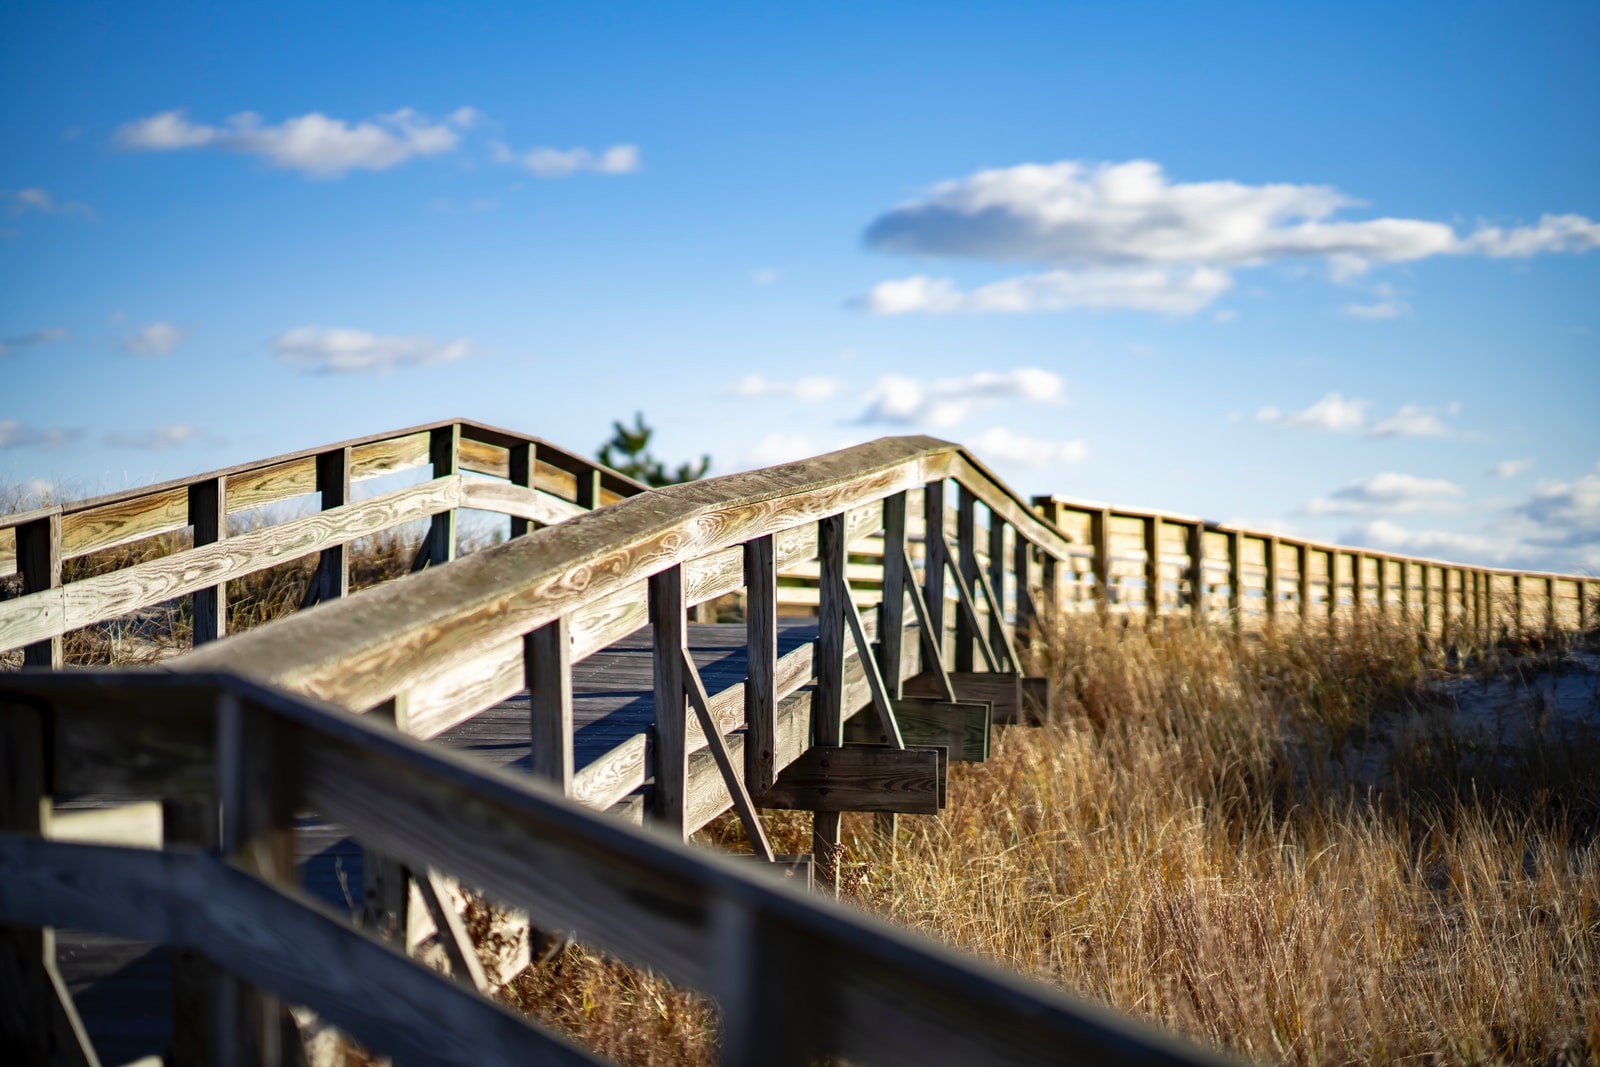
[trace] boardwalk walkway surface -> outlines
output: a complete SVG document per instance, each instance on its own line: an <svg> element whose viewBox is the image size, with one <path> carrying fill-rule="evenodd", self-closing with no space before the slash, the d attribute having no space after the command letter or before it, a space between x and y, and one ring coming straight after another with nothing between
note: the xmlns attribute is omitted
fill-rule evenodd
<svg viewBox="0 0 1600 1067"><path fill-rule="evenodd" d="M0 579L14 568L21 594L0 600L0 652L39 670L0 673L0 1026L13 1062L86 1066L160 1054L170 1066L290 1062L287 1005L308 1032L331 1027L400 1063L594 1063L593 1056L488 999L524 963L530 929L557 931L718 1001L724 1063L797 1065L835 1056L861 1063L1203 1063L1207 1053L834 904L843 811L934 816L944 805L949 761L986 758L994 727L1023 727L1049 713L1047 687L1025 675L1028 644L1065 611L1094 610L1152 622L1165 613L1244 629L1273 623L1332 624L1366 611L1407 620L1451 650L1538 630L1593 625L1593 579L1491 570L1307 542L1181 516L1015 494L961 447L924 437L889 438L797 463L652 491L571 452L514 432L456 419L313 449L102 499L0 518ZM175 601L186 601L196 648L154 670L64 671L64 636ZM228 584L299 557L316 561L301 613L228 636ZM350 596L348 552L360 539L415 523L427 526L409 576ZM500 905L522 954L481 961L453 904L467 886ZM769 870L684 846L687 836L730 809ZM812 850L806 857L774 857L757 813L765 807L811 812ZM457 512L468 508L509 517L509 540L457 560ZM745 624L698 624L699 607L737 595ZM250 526L237 518L296 501L313 510ZM176 538L149 556L119 552Z"/></svg>

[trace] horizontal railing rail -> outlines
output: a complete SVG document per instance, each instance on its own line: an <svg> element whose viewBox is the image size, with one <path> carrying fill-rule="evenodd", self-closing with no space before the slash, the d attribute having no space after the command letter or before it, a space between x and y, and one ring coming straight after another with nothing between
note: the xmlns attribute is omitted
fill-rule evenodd
<svg viewBox="0 0 1600 1067"><path fill-rule="evenodd" d="M1153 615L1186 612L1197 618L1229 616L1243 627L1294 617L1306 622L1369 611L1414 622L1422 632L1454 641L1487 643L1536 631L1584 630L1594 625L1600 577L1487 567L1325 542L1213 522L1196 517L1042 495L1033 501L1041 515L1075 540L1072 562L1060 573L1053 599L1071 609L1096 608Z"/></svg>

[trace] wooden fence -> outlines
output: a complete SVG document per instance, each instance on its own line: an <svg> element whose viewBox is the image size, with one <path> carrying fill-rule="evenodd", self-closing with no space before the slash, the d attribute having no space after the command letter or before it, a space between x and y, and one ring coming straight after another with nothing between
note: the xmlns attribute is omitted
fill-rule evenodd
<svg viewBox="0 0 1600 1067"><path fill-rule="evenodd" d="M1047 703L1019 651L1047 614L1085 604L1126 611L1127 560L1144 564L1146 610L1213 611L1218 597L1211 546L1222 536L1228 607L1240 621L1312 602L1313 568L1293 571L1300 599L1251 596L1254 572L1278 591L1284 541L1189 520L1047 501L1043 518L958 446L924 437L890 438L797 463L650 492L540 441L457 421L309 452L159 488L9 520L28 593L0 605L0 647L28 646L32 661L56 663L65 631L158 600L186 594L209 613L229 578L316 551L321 607L226 639L204 642L158 671L28 671L0 675L5 777L0 803L0 952L1 1024L37 1061L94 1062L54 964L51 927L84 927L174 945L175 1064L278 1062L287 1055L282 1002L304 1005L374 1051L410 1062L591 1062L583 1051L498 1007L445 890L456 879L556 930L717 998L725 1063L806 1063L825 1055L866 1063L1199 1063L1206 1054L787 886L759 868L686 848L683 838L731 807L760 859L779 866L756 812L766 806L812 811L815 880L835 887L842 812L932 813L942 806L947 759L983 758L991 723L1028 723ZM581 761L576 756L574 693L582 662L649 624L649 729ZM367 850L366 926L308 899L293 885L298 812L344 825ZM532 774L507 774L424 742L526 690ZM160 804L158 847L81 843L53 830L55 800L83 793ZM428 518L418 574L346 598L341 546L378 528ZM709 691L687 641L691 610L733 593L743 594L743 678ZM194 525L196 547L99 577L59 585L60 559L182 526ZM321 489L324 511L234 538L218 536L238 485L252 503ZM1457 604L1461 568L1438 588L1387 557L1372 605ZM514 537L448 564L456 507L479 507L514 516ZM815 582L816 637L779 656L780 573ZM398 470L399 451L434 478L360 503L347 496L352 471ZM457 984L410 959L412 899L432 914ZM1169 527L1183 536L1195 596L1168 562ZM1352 604L1365 607L1368 567L1357 564ZM1303 561L1328 547L1286 543ZM1128 520L1141 522L1138 550L1127 543ZM1267 545L1257 568L1247 545Z"/></svg>

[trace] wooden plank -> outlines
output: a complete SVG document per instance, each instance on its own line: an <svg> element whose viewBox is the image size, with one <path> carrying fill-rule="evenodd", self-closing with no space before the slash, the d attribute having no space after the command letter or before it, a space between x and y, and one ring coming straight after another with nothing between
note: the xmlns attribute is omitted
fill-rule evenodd
<svg viewBox="0 0 1600 1067"><path fill-rule="evenodd" d="M566 795L570 795L574 770L574 740L571 644L565 620L558 619L535 630L526 637L524 647L525 676L530 699L530 756L532 773Z"/></svg>
<svg viewBox="0 0 1600 1067"><path fill-rule="evenodd" d="M463 1062L508 1064L534 1061L569 1064L602 1063L564 1039L539 1030L534 1024L422 967L350 927L348 923L290 892L275 889L203 852L163 852L7 838L0 845L0 909L11 922L95 928L126 938L166 943L214 957L230 971L293 1002L305 1004L367 1048L407 1063L449 1065Z"/></svg>
<svg viewBox="0 0 1600 1067"><path fill-rule="evenodd" d="M189 490L189 520L193 530L193 542L196 548L215 543L227 537L226 499L227 495L226 476L192 485ZM191 595L193 622L193 645L198 646L216 640L226 633L227 611L226 583L219 584L195 590Z"/></svg>
<svg viewBox="0 0 1600 1067"><path fill-rule="evenodd" d="M125 500L60 515L62 560L69 560L94 552L116 547L149 537L182 529L189 523L188 488L180 488L150 494L146 497Z"/></svg>
<svg viewBox="0 0 1600 1067"><path fill-rule="evenodd" d="M775 555L773 539L769 534L743 545L743 567L747 591L746 610L747 640L747 681L744 688L745 758L745 778L751 792L759 793L770 787L776 776L775 756L778 695L776 689L777 657Z"/></svg>
<svg viewBox="0 0 1600 1067"><path fill-rule="evenodd" d="M971 671L974 666L974 655L980 632L975 605L971 603L971 592L977 585L979 569L976 553L976 500L970 492L963 489L958 496L957 529L954 557L958 577L957 588L966 592L962 599L963 606L968 609L956 614L954 669L962 671Z"/></svg>
<svg viewBox="0 0 1600 1067"><path fill-rule="evenodd" d="M906 746L914 748L945 747L950 760L980 762L987 759L990 741L991 706L980 702L947 702L914 698L904 698L894 701L895 714ZM865 715L856 715L846 722L844 737L846 744L888 745L890 739L871 718Z"/></svg>
<svg viewBox="0 0 1600 1067"><path fill-rule="evenodd" d="M172 1041L168 1052L167 1067L211 1067L216 1062L220 1004L217 992L226 977L213 961L196 950L173 946L170 951ZM214 791L205 797L163 801L161 805L160 837L168 847L191 848L213 853L217 849L220 833L217 798Z"/></svg>
<svg viewBox="0 0 1600 1067"><path fill-rule="evenodd" d="M459 500L459 479L451 476L231 538L214 544L0 603L0 649L11 648L116 616L217 583L238 578L299 557L453 507ZM203 654L224 650L234 642L208 645Z"/></svg>
<svg viewBox="0 0 1600 1067"><path fill-rule="evenodd" d="M923 671L933 671L943 669L940 659L945 640L946 618L945 578L947 569L954 562L947 558L947 547L942 537L928 536L925 532L923 582L920 622L924 632ZM924 531L942 531L945 523L945 484L943 480L928 482L924 487Z"/></svg>
<svg viewBox="0 0 1600 1067"><path fill-rule="evenodd" d="M1006 527L1003 519L991 513L988 531L988 568L986 573L982 572L984 590L989 609L988 615L989 639L992 647L1007 649L1008 669L1021 669L1016 661L1013 637L1006 624ZM1016 602L1018 607L1017 616L1020 620L1025 581L1018 581Z"/></svg>
<svg viewBox="0 0 1600 1067"><path fill-rule="evenodd" d="M845 635L845 600L851 595L843 576L845 545L842 515L830 515L818 521L818 556L821 566L818 636L814 655L815 679L811 714L812 748L836 749L843 744ZM813 807L813 849L816 880L827 894L837 896L841 829L840 809L821 809ZM786 768L762 796L770 796L781 784Z"/></svg>
<svg viewBox="0 0 1600 1067"><path fill-rule="evenodd" d="M35 621L34 627L15 636L6 635L5 615L0 615L0 650L23 646L23 667L61 668L63 664L63 643L60 636L67 630L65 605L58 609L53 602L62 597L62 516L53 513L16 528L17 557L23 596L0 606L0 610L13 610L12 605L36 605L35 609L24 608L15 616L25 621Z"/></svg>
<svg viewBox="0 0 1600 1067"><path fill-rule="evenodd" d="M316 456L316 487L320 497L320 510L327 511L344 506L350 502L350 490L352 478L353 458L351 449L341 448ZM348 592L348 566L346 545L340 544L323 549L320 554L317 569L307 596L314 597L315 602L328 602L344 597Z"/></svg>
<svg viewBox="0 0 1600 1067"><path fill-rule="evenodd" d="M460 442L459 455L460 469L499 478L510 478L510 460L509 449L503 446L463 437Z"/></svg>
<svg viewBox="0 0 1600 1067"><path fill-rule="evenodd" d="M940 806L939 758L936 750L929 748L896 749L888 746L865 745L845 747L814 746L779 774L773 787L754 798L759 807L832 813L850 811L913 814L937 814Z"/></svg>
<svg viewBox="0 0 1600 1067"><path fill-rule="evenodd" d="M1022 692L1022 684L1018 675L1007 672L952 672L948 674L956 701L985 703L991 706L991 721L996 724L1020 723L1024 721ZM938 679L925 671L905 680L905 692L908 696L940 698Z"/></svg>
<svg viewBox="0 0 1600 1067"><path fill-rule="evenodd" d="M231 512L237 512L274 503L315 492L317 488L316 456L307 456L232 474Z"/></svg>
<svg viewBox="0 0 1600 1067"><path fill-rule="evenodd" d="M652 813L659 828L681 839L687 834L684 828L684 809L688 764L686 690L683 655L687 645L686 618L681 569L673 567L649 578L649 610L652 629L653 665L653 708L651 760L654 783Z"/></svg>
<svg viewBox="0 0 1600 1067"><path fill-rule="evenodd" d="M1146 621L1153 620L1160 614L1162 602L1161 537L1163 518L1159 515L1149 515L1143 519L1143 550L1145 555L1144 572L1145 589L1144 595Z"/></svg>
<svg viewBox="0 0 1600 1067"><path fill-rule="evenodd" d="M713 717L708 696L693 660L686 648L679 652L686 694L707 740L709 750L755 854L772 863L775 857L761 821L744 782L730 754L719 725Z"/></svg>
<svg viewBox="0 0 1600 1067"><path fill-rule="evenodd" d="M583 513L585 509L544 491L501 482L493 482L466 478L463 482L462 506L507 514L520 522L533 522L543 526L554 525Z"/></svg>
<svg viewBox="0 0 1600 1067"><path fill-rule="evenodd" d="M66 811L53 811L49 817L46 835L53 840L152 848L160 848L163 842L163 806L157 801L137 801L129 803Z"/></svg>
<svg viewBox="0 0 1600 1067"><path fill-rule="evenodd" d="M1021 707L1012 724L1035 726L1045 724L1050 721L1051 698L1051 683L1049 677L1024 675L1019 678L1021 701Z"/></svg>
<svg viewBox="0 0 1600 1067"><path fill-rule="evenodd" d="M322 453L350 450L350 477L353 482L405 471L426 465L430 457L430 432L425 430L365 443L345 443L323 450Z"/></svg>
<svg viewBox="0 0 1600 1067"><path fill-rule="evenodd" d="M439 566L454 559L457 551L456 524L456 511L452 508L432 516L429 531L425 539L423 551L418 558L422 566ZM451 425L430 431L429 455L434 479L455 477L459 485L459 462L461 441L459 425Z"/></svg>
<svg viewBox="0 0 1600 1067"><path fill-rule="evenodd" d="M1043 521L1022 498L1016 496L976 458L964 451L951 456L948 462L949 474L960 483L964 491L969 491L993 513L998 515L1050 557L1063 560L1071 557L1075 548L1072 539L1055 526Z"/></svg>
<svg viewBox="0 0 1600 1067"><path fill-rule="evenodd" d="M1090 512L1090 527L1093 551L1092 568L1096 605L1103 613L1109 608L1111 601L1111 561L1110 516L1108 509L1101 508Z"/></svg>
<svg viewBox="0 0 1600 1067"><path fill-rule="evenodd" d="M1194 622L1204 622L1207 614L1208 586L1205 572L1204 523L1194 522L1184 526L1188 562L1189 606Z"/></svg>
<svg viewBox="0 0 1600 1067"><path fill-rule="evenodd" d="M537 467L537 448L532 442L524 441L510 447L507 451L507 478L512 486L532 490L534 486L534 473ZM509 536L514 538L530 532L533 527L530 518L511 513Z"/></svg>

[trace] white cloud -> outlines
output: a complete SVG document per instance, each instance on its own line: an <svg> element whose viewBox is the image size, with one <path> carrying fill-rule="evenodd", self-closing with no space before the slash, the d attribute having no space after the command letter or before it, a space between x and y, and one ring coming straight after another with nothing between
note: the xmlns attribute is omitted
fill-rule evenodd
<svg viewBox="0 0 1600 1067"><path fill-rule="evenodd" d="M1116 306L1181 313L1199 310L1228 288L1233 270L1288 259L1322 259L1337 280L1356 276L1373 263L1399 263L1440 255L1526 256L1543 253L1585 251L1600 244L1600 225L1580 215L1545 215L1536 227L1484 228L1463 236L1446 223L1407 218L1339 219L1334 215L1358 203L1330 186L1283 184L1250 185L1232 181L1172 182L1154 161L1137 160L1123 163L1056 162L988 170L934 186L925 197L887 211L868 226L864 242L873 249L922 257L1049 265L1049 273L996 282L964 295L943 279L906 279L898 290L875 289L867 305L884 312L969 310L980 292L984 310L1034 311ZM1105 287L1113 293L1124 291L1133 277L1166 279L1160 289L1183 291L1183 298L1111 303L1082 296ZM1352 305L1352 314L1376 317L1401 313L1403 303L1389 299L1374 305ZM1137 268L1165 268L1165 275L1137 275ZM1091 280L1108 270L1119 276L1101 284Z"/></svg>
<svg viewBox="0 0 1600 1067"><path fill-rule="evenodd" d="M752 281L759 286L771 286L781 279L781 272L776 268L767 267L758 269L752 272Z"/></svg>
<svg viewBox="0 0 1600 1067"><path fill-rule="evenodd" d="M259 116L249 111L234 115L221 126L191 123L182 110L168 111L122 125L112 137L116 144L128 150L157 151L214 148L262 157L277 167L296 170L317 178L339 178L353 170L384 170L413 158L436 156L454 151L460 143L460 131L475 123L478 114L471 108L460 108L441 122L431 122L412 109L406 108L355 123L314 112L286 119L275 125L263 124Z"/></svg>
<svg viewBox="0 0 1600 1067"><path fill-rule="evenodd" d="M159 451L187 445L204 444L208 445L221 444L221 440L191 425L163 425L137 434L117 433L109 434L106 439L107 444L117 447Z"/></svg>
<svg viewBox="0 0 1600 1067"><path fill-rule="evenodd" d="M878 314L981 312L1026 313L1047 311L1129 309L1185 315L1204 307L1228 289L1232 280L1225 272L1209 268L1178 268L1152 266L1077 270L1059 270L1004 279L961 292L952 280L921 275L876 284L864 300L867 309Z"/></svg>
<svg viewBox="0 0 1600 1067"><path fill-rule="evenodd" d="M1054 441L1038 439L1015 433L1005 427L995 427L983 432L969 442L978 459L1022 466L1041 466L1080 462L1088 456L1087 444L1080 440Z"/></svg>
<svg viewBox="0 0 1600 1067"><path fill-rule="evenodd" d="M1593 545L1600 544L1600 473L1591 473L1577 478L1570 482L1548 484L1537 487L1526 501L1516 509L1517 514L1537 524L1537 530L1528 537L1533 543L1551 546Z"/></svg>
<svg viewBox="0 0 1600 1067"><path fill-rule="evenodd" d="M778 397L805 402L815 402L829 399L837 393L840 384L837 379L822 376L804 378L791 382L770 381L757 373L744 377L731 388L732 395L749 398L766 397Z"/></svg>
<svg viewBox="0 0 1600 1067"><path fill-rule="evenodd" d="M1529 459L1502 460L1492 467L1489 473L1494 477L1506 479L1515 477L1533 467L1533 461Z"/></svg>
<svg viewBox="0 0 1600 1067"><path fill-rule="evenodd" d="M867 395L867 407L857 422L946 427L959 423L976 406L1012 399L1046 403L1062 400L1063 381L1057 374L1037 368L1019 368L1005 373L979 372L968 377L925 382L899 375L882 376Z"/></svg>
<svg viewBox="0 0 1600 1067"><path fill-rule="evenodd" d="M1514 554L1514 550L1503 541L1472 533L1437 530L1409 530L1389 520L1376 519L1363 526L1344 531L1338 539L1344 543L1408 554L1463 561L1473 559L1503 562Z"/></svg>
<svg viewBox="0 0 1600 1067"><path fill-rule="evenodd" d="M1301 510L1308 515L1342 515L1397 514L1450 508L1464 494L1460 486L1443 479L1421 478L1406 474L1389 472L1379 474L1343 487L1326 496L1312 499Z"/></svg>
<svg viewBox="0 0 1600 1067"><path fill-rule="evenodd" d="M122 344L123 349L131 354L164 356L170 354L182 341L189 331L173 324L158 322L143 326L124 338Z"/></svg>
<svg viewBox="0 0 1600 1067"><path fill-rule="evenodd" d="M59 201L48 191L40 187L28 187L4 195L3 199L9 202L8 213L14 216L30 212L45 214L75 216L91 222L96 220L96 213L86 204L74 201Z"/></svg>
<svg viewBox="0 0 1600 1067"><path fill-rule="evenodd" d="M580 172L588 172L617 175L633 173L639 170L642 163L639 149L633 144L620 144L595 152L586 148L558 149L547 147L536 147L519 153L498 141L490 147L497 162L517 164L535 176L547 179L567 177Z"/></svg>
<svg viewBox="0 0 1600 1067"><path fill-rule="evenodd" d="M57 327L40 329L26 334L0 339L0 357L19 349L66 341L71 337L66 329Z"/></svg>
<svg viewBox="0 0 1600 1067"><path fill-rule="evenodd" d="M1367 412L1371 402L1364 399L1346 398L1341 392L1331 392L1303 410L1287 414L1271 404L1260 408L1255 417L1258 422L1291 429L1306 429L1349 434L1359 433L1370 439L1450 436L1452 431L1439 417L1436 410L1413 404L1406 404L1389 416L1369 424Z"/></svg>
<svg viewBox="0 0 1600 1067"><path fill-rule="evenodd" d="M54 448L73 444L81 438L82 432L76 429L30 426L13 419L0 419L0 450L27 448Z"/></svg>
<svg viewBox="0 0 1600 1067"><path fill-rule="evenodd" d="M1365 436L1376 439L1402 437L1447 437L1452 432L1435 413L1416 405L1407 404L1392 415L1376 423L1367 429Z"/></svg>
<svg viewBox="0 0 1600 1067"><path fill-rule="evenodd" d="M364 372L385 372L400 366L432 365L456 361L472 354L473 347L469 338L443 342L421 337L376 335L362 330L306 325L289 330L272 341L272 349L278 358L304 371L320 373Z"/></svg>
<svg viewBox="0 0 1600 1067"><path fill-rule="evenodd" d="M1384 320L1396 318L1410 313L1411 309L1409 304L1402 300L1387 298L1368 304L1351 303L1344 306L1341 313L1348 317L1372 320Z"/></svg>

